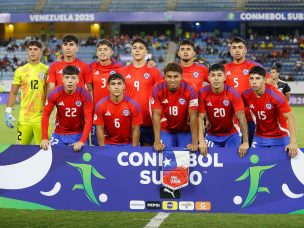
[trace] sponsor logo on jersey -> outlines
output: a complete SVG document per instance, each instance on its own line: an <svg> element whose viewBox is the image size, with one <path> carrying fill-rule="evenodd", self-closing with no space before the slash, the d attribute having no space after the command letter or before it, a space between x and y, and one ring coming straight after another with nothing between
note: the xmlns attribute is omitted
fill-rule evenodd
<svg viewBox="0 0 304 228"><path fill-rule="evenodd" d="M99 75L99 71L97 69L95 73L93 74L98 75Z"/></svg>
<svg viewBox="0 0 304 228"><path fill-rule="evenodd" d="M159 201L146 201L146 208L149 209L161 209L161 202Z"/></svg>
<svg viewBox="0 0 304 228"><path fill-rule="evenodd" d="M117 73L113 70L111 72L110 70L110 75Z"/></svg>
<svg viewBox="0 0 304 228"><path fill-rule="evenodd" d="M186 210L184 211L194 210L194 202L192 201L180 201L179 204L179 210Z"/></svg>
<svg viewBox="0 0 304 228"><path fill-rule="evenodd" d="M62 101L57 105L60 106L64 106L64 102Z"/></svg>
<svg viewBox="0 0 304 228"><path fill-rule="evenodd" d="M208 211L212 210L211 209L211 202L207 202L197 201L195 204L195 210Z"/></svg>
<svg viewBox="0 0 304 228"><path fill-rule="evenodd" d="M75 103L77 107L80 107L82 104L82 102L80 101L76 101Z"/></svg>
<svg viewBox="0 0 304 228"><path fill-rule="evenodd" d="M129 116L130 115L130 111L128 109L124 109L126 110L123 110L123 115L125 116Z"/></svg>
<svg viewBox="0 0 304 228"><path fill-rule="evenodd" d="M254 109L255 108L253 104L252 103L249 107L250 109Z"/></svg>
<svg viewBox="0 0 304 228"><path fill-rule="evenodd" d="M248 75L249 71L248 69L244 69L243 72L244 75Z"/></svg>
<svg viewBox="0 0 304 228"><path fill-rule="evenodd" d="M231 75L231 73L232 72L228 71L227 70L226 75Z"/></svg>
<svg viewBox="0 0 304 228"><path fill-rule="evenodd" d="M211 102L209 101L207 104L207 106L212 107L213 106Z"/></svg>
<svg viewBox="0 0 304 228"><path fill-rule="evenodd" d="M111 116L110 110L109 112L108 110L105 114L105 116Z"/></svg>
<svg viewBox="0 0 304 228"><path fill-rule="evenodd" d="M130 209L140 210L145 209L145 201L139 200L131 200L130 203Z"/></svg>
<svg viewBox="0 0 304 228"><path fill-rule="evenodd" d="M131 78L131 75L129 74L124 78L129 79Z"/></svg>
<svg viewBox="0 0 304 228"><path fill-rule="evenodd" d="M193 72L193 77L198 78L199 76L199 72Z"/></svg>
<svg viewBox="0 0 304 228"><path fill-rule="evenodd" d="M62 72L63 74L62 69L58 71L57 74L62 74Z"/></svg>
<svg viewBox="0 0 304 228"><path fill-rule="evenodd" d="M185 104L185 99L181 98L180 97L179 102L181 105Z"/></svg>
<svg viewBox="0 0 304 228"><path fill-rule="evenodd" d="M45 77L45 75L42 71L40 74L39 72L39 77L40 79L44 79Z"/></svg>
<svg viewBox="0 0 304 228"><path fill-rule="evenodd" d="M151 76L150 75L149 73L145 73L144 76L145 79L147 79Z"/></svg>
<svg viewBox="0 0 304 228"><path fill-rule="evenodd" d="M167 104L168 102L168 100L166 99L162 101L163 104Z"/></svg>
<svg viewBox="0 0 304 228"><path fill-rule="evenodd" d="M176 201L164 201L163 200L162 205L163 210L177 210L178 208L178 202Z"/></svg>
<svg viewBox="0 0 304 228"><path fill-rule="evenodd" d="M266 109L270 110L272 108L272 104L268 103L265 105Z"/></svg>
<svg viewBox="0 0 304 228"><path fill-rule="evenodd" d="M228 106L230 102L228 101L230 100L224 100L223 103L224 106Z"/></svg>

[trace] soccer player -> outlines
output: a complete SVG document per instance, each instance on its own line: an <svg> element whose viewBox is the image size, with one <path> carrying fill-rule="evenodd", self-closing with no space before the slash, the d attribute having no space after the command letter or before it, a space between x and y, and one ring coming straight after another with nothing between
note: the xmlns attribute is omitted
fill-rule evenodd
<svg viewBox="0 0 304 228"><path fill-rule="evenodd" d="M230 86L235 88L241 95L246 90L250 88L249 79L249 72L251 68L261 64L246 59L247 50L246 41L239 37L233 37L230 42L230 54L233 59L233 61L225 65L226 83ZM245 114L247 119L248 127L249 141L249 145L251 145L255 129L255 126L248 109L246 109ZM270 77L267 83L273 83Z"/></svg>
<svg viewBox="0 0 304 228"><path fill-rule="evenodd" d="M162 151L166 146L167 148L174 147L186 147L191 151L196 151L198 148L197 115L198 101L196 89L193 85L183 80L182 79L182 67L177 63L168 63L164 69L164 80L159 82L153 87L151 100L153 125L155 139L153 147L157 151Z"/></svg>
<svg viewBox="0 0 304 228"><path fill-rule="evenodd" d="M85 143L86 144L92 125L93 105L91 96L85 87L78 85L80 70L76 67L71 65L65 67L63 70L63 78L62 80L63 84L56 87L49 93L46 104L44 108L42 120L42 135L41 148L46 150L50 144L53 145L72 145L75 152L79 151ZM55 105L57 109L55 128L50 141L49 142L47 131L49 124L49 118L54 107Z"/></svg>
<svg viewBox="0 0 304 228"><path fill-rule="evenodd" d="M259 66L256 66L250 69L249 76L250 84L251 88L247 90L243 93L243 98L245 105L249 107L251 113L254 115L256 123L256 131L253 140L252 147L259 148L267 147L272 148L285 148L288 152L290 157L295 157L297 153L296 134L296 126L294 117L285 96L273 86L266 84L266 70ZM289 132L287 129L287 125L286 121L287 119ZM281 118L282 114L285 118Z"/></svg>
<svg viewBox="0 0 304 228"><path fill-rule="evenodd" d="M281 91L286 97L287 101L291 100L290 99L290 94L291 90L288 84L284 81L279 79L280 73L280 69L278 67L274 66L273 66L270 71L271 77L277 85L279 91Z"/></svg>
<svg viewBox="0 0 304 228"><path fill-rule="evenodd" d="M194 84L198 91L204 84L204 82L207 82L208 76L208 68L202 65L200 65L196 63L194 63L194 59L196 55L195 46L193 42L189 40L182 40L184 41L180 42L177 54L180 59L180 62L179 62L182 67L183 71L183 80Z"/></svg>
<svg viewBox="0 0 304 228"><path fill-rule="evenodd" d="M199 99L199 106L198 110L199 114L198 120L199 126L199 148L201 153L205 156L207 155L207 147L222 147L229 148L233 147L238 148L239 157L244 157L249 147L248 140L248 132L246 118L244 112L244 107L241 95L237 91L237 90L225 84L226 79L224 66L220 64L214 64L209 69L209 74L208 78L210 85L204 87L200 89L198 97ZM209 120L209 126L207 126L207 133L204 139L204 120L206 114ZM243 144L241 140L239 133L239 128L242 135ZM235 120L235 115L239 123L239 127Z"/></svg>
<svg viewBox="0 0 304 228"><path fill-rule="evenodd" d="M63 69L67 66L72 65L78 68L80 72L79 77L79 84L82 86L86 86L91 93L92 89L92 80L90 71L89 66L85 63L78 59L77 60L76 54L78 50L79 41L77 37L73 35L65 35L62 40L62 44L63 60L54 62L50 67L48 75L48 87L49 91L53 89L56 86L63 84Z"/></svg>
<svg viewBox="0 0 304 228"><path fill-rule="evenodd" d="M102 99L97 103L95 108L94 123L96 126L96 130L99 146L104 146L105 144L116 145L127 145L131 144L134 146L139 146L140 130L140 124L142 124L142 120L141 111L139 104L134 100L128 96L124 95L125 85L125 80L123 76L117 73L109 75L108 82L108 88L111 94Z"/></svg>
<svg viewBox="0 0 304 228"><path fill-rule="evenodd" d="M17 139L17 143L22 144L30 144L34 137L36 145L41 143L41 120L46 94L46 83L48 66L47 66L40 62L42 51L42 45L39 41L33 40L27 44L27 49L28 63L16 69L13 80L5 114L5 120L6 124L9 128L13 128L14 126L12 122L15 120L12 114L12 109L15 104L19 89L21 90L21 102L17 128L18 134Z"/></svg>
<svg viewBox="0 0 304 228"><path fill-rule="evenodd" d="M142 146L148 146L153 145L154 139L152 124L150 108L149 102L151 94L152 89L155 83L163 79L160 72L157 68L148 66L145 58L147 54L148 48L148 44L144 40L140 38L133 39L131 53L133 59L133 63L125 67L118 70L118 73L122 74L125 78L126 84L126 94L138 102L141 107L143 120L143 124L141 125L140 144Z"/></svg>

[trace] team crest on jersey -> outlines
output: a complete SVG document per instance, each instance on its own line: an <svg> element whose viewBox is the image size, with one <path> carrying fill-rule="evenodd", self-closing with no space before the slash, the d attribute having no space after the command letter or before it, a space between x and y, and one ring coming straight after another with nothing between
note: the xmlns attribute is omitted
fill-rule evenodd
<svg viewBox="0 0 304 228"><path fill-rule="evenodd" d="M94 114L94 120L97 120L97 116L98 115Z"/></svg>
<svg viewBox="0 0 304 228"><path fill-rule="evenodd" d="M41 79L44 79L45 77L45 75L42 71L39 75L40 80Z"/></svg>
<svg viewBox="0 0 304 228"><path fill-rule="evenodd" d="M129 116L130 115L130 111L128 109L124 109L126 110L123 110L123 115L125 116Z"/></svg>
<svg viewBox="0 0 304 228"><path fill-rule="evenodd" d="M272 108L272 104L268 103L265 105L266 109L270 110Z"/></svg>
<svg viewBox="0 0 304 228"><path fill-rule="evenodd" d="M144 76L145 79L147 79L151 76L150 75L149 73L145 73Z"/></svg>
<svg viewBox="0 0 304 228"><path fill-rule="evenodd" d="M224 100L223 103L224 106L228 106L230 102L228 101L230 100Z"/></svg>
<svg viewBox="0 0 304 228"><path fill-rule="evenodd" d="M154 98L151 98L151 104L154 104Z"/></svg>
<svg viewBox="0 0 304 228"><path fill-rule="evenodd" d="M181 98L180 97L179 102L181 105L185 104L185 99Z"/></svg>
<svg viewBox="0 0 304 228"><path fill-rule="evenodd" d="M82 102L81 101L77 101L75 102L76 106L80 107L82 104Z"/></svg>
<svg viewBox="0 0 304 228"><path fill-rule="evenodd" d="M116 72L112 70L111 72L110 70L110 75L117 73Z"/></svg>
<svg viewBox="0 0 304 228"><path fill-rule="evenodd" d="M193 72L193 77L198 78L199 76L199 72Z"/></svg>
<svg viewBox="0 0 304 228"><path fill-rule="evenodd" d="M248 69L244 69L243 72L244 75L248 75L249 71Z"/></svg>

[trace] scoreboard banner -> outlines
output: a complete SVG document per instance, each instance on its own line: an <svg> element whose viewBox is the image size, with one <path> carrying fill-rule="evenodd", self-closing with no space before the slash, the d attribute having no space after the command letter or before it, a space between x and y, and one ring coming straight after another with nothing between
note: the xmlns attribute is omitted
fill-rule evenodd
<svg viewBox="0 0 304 228"><path fill-rule="evenodd" d="M84 147L80 153L73 152L71 147L65 146L54 146L45 151L36 146L0 145L0 208L61 210L131 211L209 212L238 213L304 213L304 153L300 149L296 158L290 159L284 151L265 149L250 149L244 158L238 158L237 149L210 149L208 156L204 157L198 153L190 153L189 174L189 184L178 192L167 189L162 189L166 194L161 193L162 182L161 177L163 159L169 164L170 158L163 158L163 154L154 152L152 147L134 147L128 146ZM172 151L179 151L183 148L172 148Z"/></svg>

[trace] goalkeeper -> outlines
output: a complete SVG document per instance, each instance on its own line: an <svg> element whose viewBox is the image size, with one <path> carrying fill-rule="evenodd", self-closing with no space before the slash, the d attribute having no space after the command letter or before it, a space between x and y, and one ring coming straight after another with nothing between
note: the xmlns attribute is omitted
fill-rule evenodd
<svg viewBox="0 0 304 228"><path fill-rule="evenodd" d="M16 69L14 76L8 101L5 113L5 123L10 128L14 127L13 123L15 119L12 114L13 107L16 102L16 99L19 89L21 90L21 101L17 129L18 133L17 138L17 143L25 145L30 144L33 138L35 139L35 144L40 144L42 136L41 135L41 123L42 115L46 94L46 81L48 66L40 62L40 58L42 53L42 44L36 40L32 40L27 45L27 49L28 63Z"/></svg>

